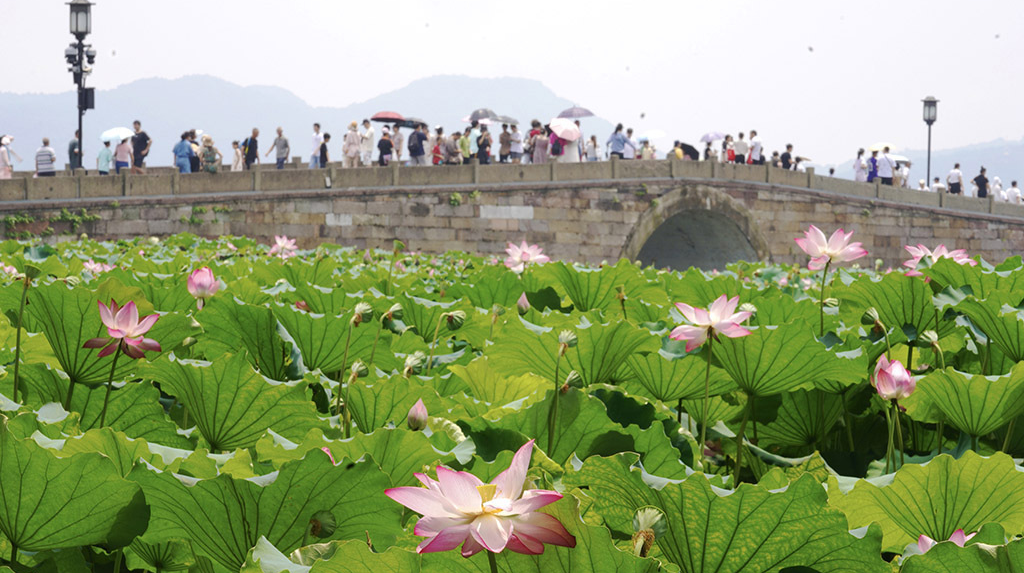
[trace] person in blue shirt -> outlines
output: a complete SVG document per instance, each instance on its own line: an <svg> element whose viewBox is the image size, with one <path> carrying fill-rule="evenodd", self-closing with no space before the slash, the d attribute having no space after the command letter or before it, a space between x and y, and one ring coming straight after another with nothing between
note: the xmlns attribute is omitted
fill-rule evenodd
<svg viewBox="0 0 1024 573"><path fill-rule="evenodd" d="M611 156L615 156L623 160L625 156L624 153L627 146L633 147L635 152L635 146L626 135L622 133L624 127L621 123L616 126L615 131L609 138L606 144Z"/></svg>
<svg viewBox="0 0 1024 573"><path fill-rule="evenodd" d="M180 173L191 173L191 158L194 154L191 144L188 140L189 134L186 132L181 135L181 140L173 147L174 161L174 165L178 168Z"/></svg>
<svg viewBox="0 0 1024 573"><path fill-rule="evenodd" d="M871 157L868 160L868 169L867 182L873 182L878 176L878 151L873 149Z"/></svg>

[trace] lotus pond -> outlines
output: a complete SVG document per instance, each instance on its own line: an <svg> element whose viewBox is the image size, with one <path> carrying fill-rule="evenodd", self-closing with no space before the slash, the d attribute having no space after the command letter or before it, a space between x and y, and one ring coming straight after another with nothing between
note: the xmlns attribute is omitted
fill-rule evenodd
<svg viewBox="0 0 1024 573"><path fill-rule="evenodd" d="M827 241L812 229L799 245L810 254L810 267L739 263L718 271L668 272L623 261L594 268L547 260L532 245L510 245L509 260L462 253L431 255L395 250L364 252L327 244L306 252L282 237L272 248L244 238L202 239L189 235L115 243L0 244L0 572L552 572L985 572L1024 570L1024 472L1014 459L1024 454L1024 266L1020 258L985 262L954 251L912 249L907 268L883 271L843 236Z"/></svg>

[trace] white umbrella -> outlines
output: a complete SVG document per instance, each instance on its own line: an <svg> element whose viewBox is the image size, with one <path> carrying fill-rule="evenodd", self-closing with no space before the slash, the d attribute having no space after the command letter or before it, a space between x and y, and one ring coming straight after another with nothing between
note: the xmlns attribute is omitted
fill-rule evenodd
<svg viewBox="0 0 1024 573"><path fill-rule="evenodd" d="M710 143L719 140L725 139L725 134L719 132L714 131L704 134L700 139L701 142Z"/></svg>
<svg viewBox="0 0 1024 573"><path fill-rule="evenodd" d="M870 151L875 151L882 152L885 147L889 147L891 151L896 148L894 144L887 142L880 142L872 145L867 149Z"/></svg>
<svg viewBox="0 0 1024 573"><path fill-rule="evenodd" d="M889 153L889 158L898 163L905 163L910 162L910 159L905 156L893 154Z"/></svg>
<svg viewBox="0 0 1024 573"><path fill-rule="evenodd" d="M568 141L576 141L582 136L579 128L572 119L564 118L555 118L550 121L549 126L556 136Z"/></svg>
<svg viewBox="0 0 1024 573"><path fill-rule="evenodd" d="M101 141L119 142L131 138L135 133L130 129L122 127L117 127L115 128L109 129L103 132L100 137Z"/></svg>

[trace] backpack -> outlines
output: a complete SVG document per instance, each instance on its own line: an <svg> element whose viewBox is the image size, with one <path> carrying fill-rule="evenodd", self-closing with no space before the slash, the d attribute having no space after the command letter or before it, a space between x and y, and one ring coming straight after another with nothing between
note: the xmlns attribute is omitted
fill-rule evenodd
<svg viewBox="0 0 1024 573"><path fill-rule="evenodd" d="M561 138L556 138L554 142L552 143L551 148L551 155L555 155L559 156L563 154L564 152L562 140Z"/></svg>

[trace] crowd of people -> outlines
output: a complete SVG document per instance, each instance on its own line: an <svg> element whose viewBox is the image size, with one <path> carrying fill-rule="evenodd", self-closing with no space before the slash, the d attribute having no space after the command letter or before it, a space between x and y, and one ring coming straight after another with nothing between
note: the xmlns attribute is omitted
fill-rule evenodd
<svg viewBox="0 0 1024 573"><path fill-rule="evenodd" d="M379 138L370 119L350 123L341 142L341 167L385 166L409 156L405 164L413 166L506 163L573 163L615 158L622 160L652 160L659 156L656 148L648 139L635 139L633 129L618 124L602 146L596 135L584 136L580 121L565 120L556 127L537 120L530 121L530 129L522 132L516 124L502 123L496 139L487 120L471 122L469 126L447 134L441 125L430 129L423 123L382 125ZM985 167L971 180L962 173L958 162L943 180L936 176L930 184L922 178L914 187L910 179L911 161L891 154L889 146L867 152L860 148L853 163L855 180L931 192L945 192L1019 204L1024 201L1016 180L1005 189L998 175L989 180ZM774 151L768 158L756 129L735 134L706 134L701 141L707 143L701 157L693 148L677 140L664 157L685 160L699 160L752 165L770 165L782 169L806 172L807 158L796 155L792 144L786 144L784 152ZM246 171L262 161L259 146L260 130L255 127L246 139L232 141L228 164L211 136L195 128L182 133L172 150L172 163L180 173L216 173L223 169ZM131 136L124 132L105 140L96 158L96 170L100 175L119 174L125 170L142 175L154 142L136 119ZM331 135L314 123L308 157L309 169L326 168L331 161ZM35 154L35 177L52 177L58 173L58 155L46 137ZM262 158L274 156L276 169L283 169L292 155L291 143L280 126ZM0 179L11 179L15 161L23 161L12 148L13 136L0 135ZM84 167L77 130L67 146L68 164L73 171Z"/></svg>

